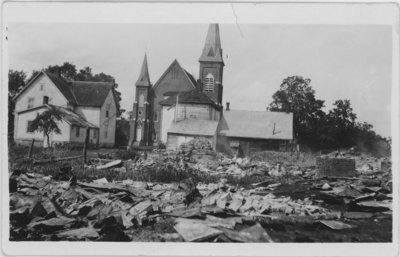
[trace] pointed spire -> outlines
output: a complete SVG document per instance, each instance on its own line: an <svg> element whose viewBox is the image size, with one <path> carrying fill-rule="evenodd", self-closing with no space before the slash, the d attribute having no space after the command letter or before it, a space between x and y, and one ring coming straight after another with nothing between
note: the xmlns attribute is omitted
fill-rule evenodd
<svg viewBox="0 0 400 257"><path fill-rule="evenodd" d="M148 69L147 58L147 53L145 53L145 54L139 77L135 84L137 86L151 86Z"/></svg>
<svg viewBox="0 0 400 257"><path fill-rule="evenodd" d="M222 53L221 43L220 39L219 26L218 24L210 24L209 26L207 35L204 47L201 55L199 59L200 62L204 61L205 62L223 62Z"/></svg>

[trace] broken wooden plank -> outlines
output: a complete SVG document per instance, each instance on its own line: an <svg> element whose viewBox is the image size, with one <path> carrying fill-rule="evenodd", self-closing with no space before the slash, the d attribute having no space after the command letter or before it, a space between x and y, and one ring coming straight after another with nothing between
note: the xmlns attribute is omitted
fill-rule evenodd
<svg viewBox="0 0 400 257"><path fill-rule="evenodd" d="M82 158L84 157L80 155L80 156L63 157L61 158L54 158L39 160L34 160L33 164L41 164L45 163L61 161L77 159Z"/></svg>
<svg viewBox="0 0 400 257"><path fill-rule="evenodd" d="M122 160L116 160L112 161L106 164L102 165L100 165L96 166L96 169L100 170L105 169L112 168L112 167L120 165L122 162Z"/></svg>

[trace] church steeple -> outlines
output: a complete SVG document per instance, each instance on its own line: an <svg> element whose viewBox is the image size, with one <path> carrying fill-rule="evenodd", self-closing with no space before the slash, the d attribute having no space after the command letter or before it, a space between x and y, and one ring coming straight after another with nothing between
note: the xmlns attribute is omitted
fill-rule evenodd
<svg viewBox="0 0 400 257"><path fill-rule="evenodd" d="M210 24L209 26L207 35L204 47L201 55L199 59L199 62L219 62L223 63L222 52L220 37L219 29L219 25L217 24Z"/></svg>
<svg viewBox="0 0 400 257"><path fill-rule="evenodd" d="M151 86L148 69L147 58L147 54L145 54L139 77L135 84L137 86Z"/></svg>
<svg viewBox="0 0 400 257"><path fill-rule="evenodd" d="M208 30L204 47L201 55L199 59L200 65L200 70L199 74L200 84L202 91L212 99L218 105L222 106L223 84L223 71L224 63L223 61L221 43L219 29L219 24L210 24Z"/></svg>

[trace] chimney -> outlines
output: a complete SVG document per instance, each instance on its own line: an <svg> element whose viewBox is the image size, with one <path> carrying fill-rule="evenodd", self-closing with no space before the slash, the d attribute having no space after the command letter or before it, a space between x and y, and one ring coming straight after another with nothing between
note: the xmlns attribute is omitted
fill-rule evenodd
<svg viewBox="0 0 400 257"><path fill-rule="evenodd" d="M230 102L226 102L226 111L229 111L230 109Z"/></svg>

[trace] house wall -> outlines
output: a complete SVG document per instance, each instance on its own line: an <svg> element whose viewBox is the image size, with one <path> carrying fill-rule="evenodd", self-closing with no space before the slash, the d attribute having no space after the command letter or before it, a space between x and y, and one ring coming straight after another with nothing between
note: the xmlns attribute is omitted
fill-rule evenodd
<svg viewBox="0 0 400 257"><path fill-rule="evenodd" d="M17 121L16 132L14 138L17 143L22 143L27 140L30 141L33 139L38 142L44 140L45 138L43 133L35 132L31 133L27 131L28 121L31 121L35 119L37 115L45 111L45 108L39 109L17 115ZM54 133L50 135L50 142L68 142L70 138L70 125L64 121L59 121L57 124L61 131L61 134L54 134Z"/></svg>
<svg viewBox="0 0 400 257"><path fill-rule="evenodd" d="M112 91L110 91L102 107L101 108L100 116L99 133L99 145L102 146L109 147L113 147L115 144L116 122L116 118L117 110L115 100ZM109 115L107 119L106 114L107 109L109 111Z"/></svg>
<svg viewBox="0 0 400 257"><path fill-rule="evenodd" d="M188 119L205 120L219 120L219 112L212 107L208 105L192 104L178 104L177 113L176 111L177 121ZM175 113L175 107L165 106L162 109L162 122L160 127L161 141L165 143L167 142L167 133L169 128L174 121Z"/></svg>
<svg viewBox="0 0 400 257"><path fill-rule="evenodd" d="M99 126L100 124L100 118L101 108L97 107L93 107L77 106L73 111L82 117L84 117L86 120L94 125Z"/></svg>
<svg viewBox="0 0 400 257"><path fill-rule="evenodd" d="M68 101L64 96L58 89L51 81L47 76L41 75L35 82L18 97L15 108L16 113L25 110L29 109L43 105L43 97L48 95L49 99L49 104L52 104L60 106L67 107L68 105ZM34 105L30 108L28 108L28 98L32 98L35 100L31 103ZM43 86L41 90L41 85Z"/></svg>
<svg viewBox="0 0 400 257"><path fill-rule="evenodd" d="M30 87L25 90L17 99L15 106L14 132L14 135L18 135L23 136L22 131L27 128L24 128L25 124L23 123L21 129L19 123L20 119L18 113L25 110L30 109L43 105L43 97L48 95L49 99L49 104L52 104L65 107L68 107L68 101L64 96L52 82L48 77L43 74L37 79L32 83ZM28 104L29 98L33 98L33 102L31 102L31 106L32 107L28 108Z"/></svg>
<svg viewBox="0 0 400 257"><path fill-rule="evenodd" d="M167 143L167 132L169 127L170 127L174 120L175 107L170 108L169 106L165 106L162 108L161 123L162 123L160 128L161 134L160 132L161 138L159 138L163 143Z"/></svg>
<svg viewBox="0 0 400 257"><path fill-rule="evenodd" d="M82 145L85 141L86 133L86 128L82 127L75 126L71 126L70 129L70 141L73 142L78 143L82 143ZM99 137L99 130L94 128L91 128L89 132L89 142L90 144L97 145ZM79 136L77 136L77 130L79 130Z"/></svg>

